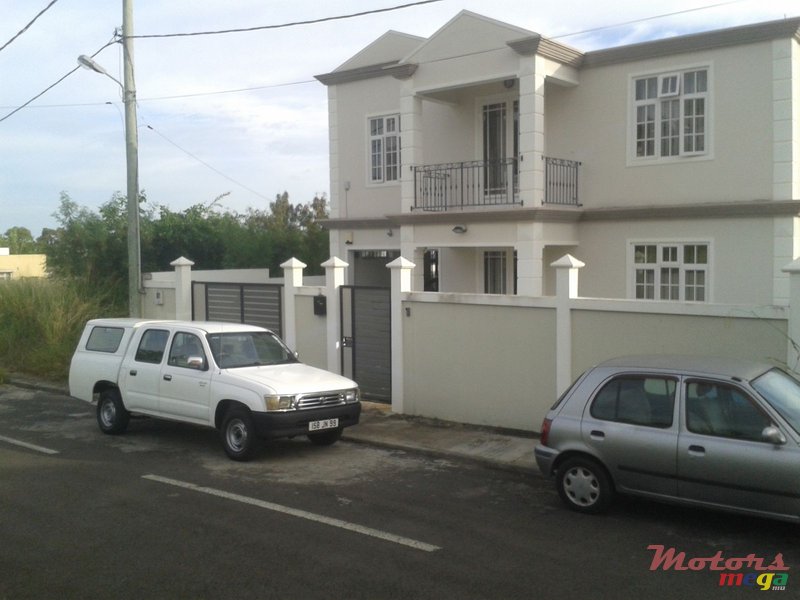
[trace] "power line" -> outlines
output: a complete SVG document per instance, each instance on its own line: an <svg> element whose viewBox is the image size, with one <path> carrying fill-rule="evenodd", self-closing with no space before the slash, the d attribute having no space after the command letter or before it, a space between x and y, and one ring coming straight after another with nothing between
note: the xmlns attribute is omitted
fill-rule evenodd
<svg viewBox="0 0 800 600"><path fill-rule="evenodd" d="M30 104L63 81L79 69L82 67L78 66L71 70L52 84L23 104L17 107L9 113L0 118L1 123ZM117 42L111 41L103 46L91 56L93 58L107 47Z"/></svg>
<svg viewBox="0 0 800 600"><path fill-rule="evenodd" d="M3 50L31 27L35 21L51 8L58 0L53 0L43 9L22 29L0 48L0 52Z"/></svg>
<svg viewBox="0 0 800 600"><path fill-rule="evenodd" d="M157 135L204 166L231 182L267 201L271 201L271 199L236 180L204 161L197 156L182 147L155 129L150 125L145 125L147 129L152 131Z"/></svg>
<svg viewBox="0 0 800 600"><path fill-rule="evenodd" d="M419 1L380 9L375 9L354 13L309 20L286 23L282 24L258 26L247 28L240 28L221 30L182 33L134 35L130 37L136 39L144 39L163 38L186 37L227 34L232 33L242 33L299 26L354 18L374 14L389 12L416 6L424 5L443 1L441 0L423 0Z"/></svg>

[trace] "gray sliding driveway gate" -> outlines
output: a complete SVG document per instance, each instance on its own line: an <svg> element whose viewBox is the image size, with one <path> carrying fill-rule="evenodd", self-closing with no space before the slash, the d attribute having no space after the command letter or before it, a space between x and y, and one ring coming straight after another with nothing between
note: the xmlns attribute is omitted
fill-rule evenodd
<svg viewBox="0 0 800 600"><path fill-rule="evenodd" d="M343 374L353 379L359 384L362 394L366 399L381 402L391 402L391 313L390 290L386 288L355 286L341 286L340 291L341 295L342 367Z"/></svg>
<svg viewBox="0 0 800 600"><path fill-rule="evenodd" d="M243 284L194 282L192 289L193 320L204 320L243 323L265 327L282 336L282 284Z"/></svg>

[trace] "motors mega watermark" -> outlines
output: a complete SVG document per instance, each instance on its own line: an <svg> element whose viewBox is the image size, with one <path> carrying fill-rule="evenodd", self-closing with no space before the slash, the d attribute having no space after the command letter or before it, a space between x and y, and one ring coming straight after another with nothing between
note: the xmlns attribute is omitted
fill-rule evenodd
<svg viewBox="0 0 800 600"><path fill-rule="evenodd" d="M719 586L724 587L750 587L762 590L785 590L788 584L789 574L785 572L790 568L784 564L782 553L776 554L772 561L752 554L740 558L736 557L726 558L721 550L712 556L701 558L687 558L685 552L677 552L675 548L665 549L664 545L649 545L646 549L654 551L654 555L650 565L650 570L700 571L707 570L719 573Z"/></svg>

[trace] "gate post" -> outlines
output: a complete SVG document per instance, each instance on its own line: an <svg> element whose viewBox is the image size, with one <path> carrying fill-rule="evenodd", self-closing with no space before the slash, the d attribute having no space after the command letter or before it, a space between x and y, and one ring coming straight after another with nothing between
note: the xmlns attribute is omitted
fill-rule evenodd
<svg viewBox="0 0 800 600"><path fill-rule="evenodd" d="M557 270L556 277L556 391L557 397L568 388L572 380L572 324L570 300L578 297L578 271L586 265L571 255L567 254L550 265Z"/></svg>
<svg viewBox="0 0 800 600"><path fill-rule="evenodd" d="M182 256L169 264L174 267L175 273L175 319L188 321L192 320L192 294L191 267L196 263Z"/></svg>
<svg viewBox="0 0 800 600"><path fill-rule="evenodd" d="M340 287L344 285L344 271L350 264L337 257L332 257L320 265L325 268L326 286L325 290L327 309L326 323L327 329L327 370L337 373L342 373L342 368L340 358L340 350L342 335L341 330L340 307Z"/></svg>
<svg viewBox="0 0 800 600"><path fill-rule="evenodd" d="M412 271L417 265L401 256L386 265L391 271L391 377L392 395L391 400L393 413L403 414L404 404L404 366L403 353L404 349L403 336L402 302L403 294L411 292Z"/></svg>
<svg viewBox="0 0 800 600"><path fill-rule="evenodd" d="M284 272L283 324L283 336L286 343L292 350L297 351L296 297L297 289L303 286L303 271L307 265L293 257L280 265Z"/></svg>

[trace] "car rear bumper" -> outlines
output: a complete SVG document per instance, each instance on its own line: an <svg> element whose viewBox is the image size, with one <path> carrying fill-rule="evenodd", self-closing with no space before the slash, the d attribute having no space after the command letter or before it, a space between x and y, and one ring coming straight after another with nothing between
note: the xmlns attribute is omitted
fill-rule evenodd
<svg viewBox="0 0 800 600"><path fill-rule="evenodd" d="M534 451L537 464L540 470L544 475L549 477L553 474L554 470L553 466L557 457L559 452L551 448L537 444Z"/></svg>
<svg viewBox="0 0 800 600"><path fill-rule="evenodd" d="M267 439L281 438L309 434L309 422L337 418L339 423L339 427L345 427L356 425L359 421L361 410L360 402L355 403L316 409L286 411L288 412L256 412L252 414L258 436Z"/></svg>

